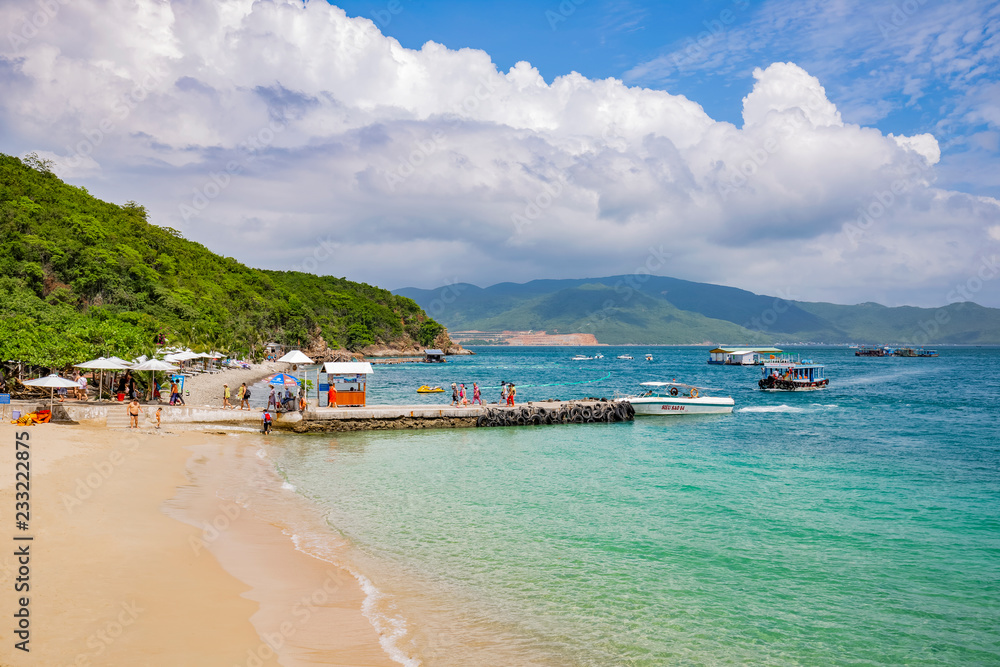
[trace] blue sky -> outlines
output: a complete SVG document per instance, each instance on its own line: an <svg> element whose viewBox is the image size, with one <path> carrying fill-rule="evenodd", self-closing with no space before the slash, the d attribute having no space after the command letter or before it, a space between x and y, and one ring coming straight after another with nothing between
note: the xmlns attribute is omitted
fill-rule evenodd
<svg viewBox="0 0 1000 667"><path fill-rule="evenodd" d="M665 3L597 0L479 2L274 0L89 0L83 3L0 3L0 151L19 156L35 150L64 179L108 201L145 204L151 220L251 266L341 276L388 288L652 273L800 300L934 306L966 299L1000 308L1000 304L1000 1L722 0Z"/></svg>
<svg viewBox="0 0 1000 667"><path fill-rule="evenodd" d="M639 0L492 1L466 2L415 0L351 0L334 3L352 16L365 16L404 46L417 49L430 39L453 49L468 47L485 50L502 72L524 59L537 68L547 81L575 70L590 78L616 77L626 82L683 95L699 103L712 118L741 125L741 100L753 89L752 69L780 61L794 62L818 78L846 122L870 126L899 135L934 134L942 147L939 184L1000 198L1000 3L976 1L944 3L925 0L882 2L848 2L833 0L706 0L691 2L654 2Z"/></svg>

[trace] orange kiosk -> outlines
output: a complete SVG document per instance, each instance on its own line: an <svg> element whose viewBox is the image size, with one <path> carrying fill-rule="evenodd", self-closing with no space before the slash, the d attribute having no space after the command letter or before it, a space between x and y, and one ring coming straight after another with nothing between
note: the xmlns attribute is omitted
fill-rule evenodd
<svg viewBox="0 0 1000 667"><path fill-rule="evenodd" d="M366 405L367 376L373 373L372 365L368 362L326 362L323 368L325 377L321 377L319 383L320 394L328 397L327 407L362 407ZM335 401L335 405L330 403L331 399Z"/></svg>

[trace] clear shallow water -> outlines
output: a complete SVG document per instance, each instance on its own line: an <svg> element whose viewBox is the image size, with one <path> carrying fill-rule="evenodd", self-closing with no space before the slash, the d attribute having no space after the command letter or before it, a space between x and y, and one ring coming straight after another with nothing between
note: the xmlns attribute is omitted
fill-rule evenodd
<svg viewBox="0 0 1000 667"><path fill-rule="evenodd" d="M786 395L755 390L759 369L708 366L704 348L603 348L604 360L570 362L577 349L479 348L481 354L440 365L414 364L378 367L369 388L370 402L448 402L450 396L416 396L415 386L475 380L495 388L501 379L518 382L520 400L610 395L645 380L677 379L711 386L736 399L736 413L727 416L647 418L632 423L287 437L272 455L290 484L321 507L332 529L353 543L352 564L384 592L411 629L401 646L430 664L1000 664L1000 372L998 349L943 349L939 359L858 359L846 348L809 349L802 355L827 364L830 390ZM590 384L531 387L601 378Z"/></svg>

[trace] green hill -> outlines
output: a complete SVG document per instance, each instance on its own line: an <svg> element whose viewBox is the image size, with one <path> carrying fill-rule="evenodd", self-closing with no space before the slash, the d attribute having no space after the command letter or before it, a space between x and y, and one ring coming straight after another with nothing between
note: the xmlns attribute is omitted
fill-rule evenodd
<svg viewBox="0 0 1000 667"><path fill-rule="evenodd" d="M645 344L679 344L717 340L734 340L747 343L770 343L770 337L758 332L753 332L731 323L712 319L699 314L680 310L668 302L636 292L627 303L619 301L613 288L598 284L586 284L528 299L501 314L477 320L474 328L480 330L542 330L571 333L593 333L601 343L616 344L640 343Z"/></svg>
<svg viewBox="0 0 1000 667"><path fill-rule="evenodd" d="M876 304L844 305L791 301L730 287L692 282L669 277L644 275L562 280L538 280L522 284L502 283L485 288L462 283L431 290L404 288L395 292L411 298L453 330L556 330L560 333L593 333L601 343L697 343L740 344L814 342L837 343L882 343L921 345L946 344L1000 344L1000 309L986 308L973 303L955 303L941 308L887 307Z"/></svg>
<svg viewBox="0 0 1000 667"><path fill-rule="evenodd" d="M444 329L411 300L382 289L337 278L253 269L184 238L175 230L148 223L145 209L133 201L121 206L95 199L84 189L65 184L49 171L47 163L32 157L23 161L0 153L0 360L15 360L43 366L59 366L102 355L126 356L152 352L155 340L164 335L169 342L259 356L263 343L271 340L304 347L321 337L332 348L360 349L373 344L406 347L431 344Z"/></svg>

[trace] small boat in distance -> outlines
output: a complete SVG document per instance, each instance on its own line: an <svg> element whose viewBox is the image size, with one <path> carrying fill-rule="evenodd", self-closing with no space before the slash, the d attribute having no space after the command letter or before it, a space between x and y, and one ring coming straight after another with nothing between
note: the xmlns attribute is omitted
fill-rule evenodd
<svg viewBox="0 0 1000 667"><path fill-rule="evenodd" d="M439 386L431 387L427 385L423 385L416 389L417 393L442 393L446 390Z"/></svg>
<svg viewBox="0 0 1000 667"><path fill-rule="evenodd" d="M688 384L675 382L642 382L639 387L646 388L645 392L638 395L624 397L634 408L636 416L645 415L717 414L733 413L734 399L730 397L703 396L705 389Z"/></svg>
<svg viewBox="0 0 1000 667"><path fill-rule="evenodd" d="M814 363L810 360L795 361L785 360L765 361L763 368L763 377L758 383L759 388L764 391L812 391L826 388L829 384L829 380L825 376L825 365Z"/></svg>
<svg viewBox="0 0 1000 667"><path fill-rule="evenodd" d="M625 360L633 360L633 356L629 355L620 355L616 358L618 359Z"/></svg>
<svg viewBox="0 0 1000 667"><path fill-rule="evenodd" d="M653 361L653 357L652 354L646 354L645 359L647 361Z"/></svg>
<svg viewBox="0 0 1000 667"><path fill-rule="evenodd" d="M600 353L596 353L593 358L596 359L603 359L604 357L604 355Z"/></svg>
<svg viewBox="0 0 1000 667"><path fill-rule="evenodd" d="M593 357L589 357L581 354L579 354L572 357L572 360L576 361L589 360L593 359Z"/></svg>

